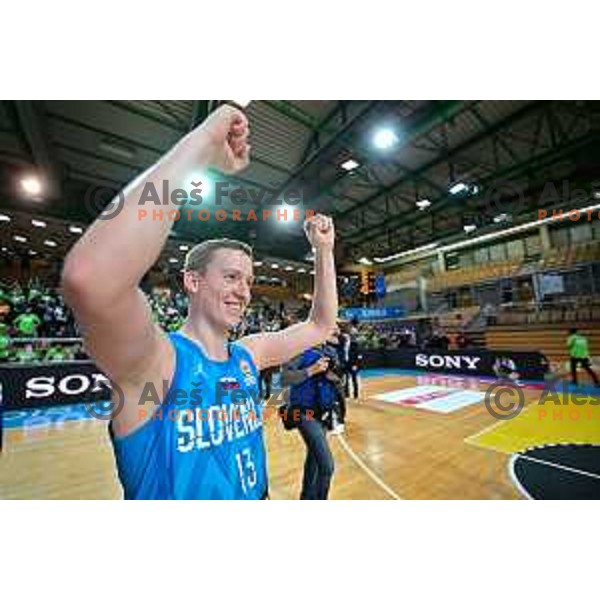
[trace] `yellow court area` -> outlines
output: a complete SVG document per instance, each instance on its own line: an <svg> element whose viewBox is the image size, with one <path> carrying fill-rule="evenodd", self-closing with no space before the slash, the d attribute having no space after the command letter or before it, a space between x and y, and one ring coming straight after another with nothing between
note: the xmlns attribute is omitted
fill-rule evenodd
<svg viewBox="0 0 600 600"><path fill-rule="evenodd" d="M553 393L552 399L530 405L526 410L512 420L497 423L490 428L470 437L466 441L474 445L507 453L522 452L531 448L554 444L589 444L600 445L600 396L588 396L584 405L575 404L571 398L563 393Z"/></svg>
<svg viewBox="0 0 600 600"><path fill-rule="evenodd" d="M508 473L509 453L534 445L563 441L600 443L600 421L538 419L537 412L541 389L524 388L526 403L525 411L512 421L498 422L487 411L483 401L484 392L491 383L472 378L426 375L420 376L382 373L362 380L362 395L358 401L349 400L346 431L342 436L329 436L336 467L330 495L331 499L515 499L524 497ZM93 498L116 499L121 497L105 421L79 420L10 428L5 431L5 446L0 458L0 498ZM285 431L274 411L265 423L271 499L295 499L299 498L305 449L298 433Z"/></svg>

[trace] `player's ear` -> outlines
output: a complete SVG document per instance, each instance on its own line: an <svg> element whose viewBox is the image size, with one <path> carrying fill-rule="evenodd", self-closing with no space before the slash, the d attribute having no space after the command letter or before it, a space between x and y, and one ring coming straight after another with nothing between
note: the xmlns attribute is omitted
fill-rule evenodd
<svg viewBox="0 0 600 600"><path fill-rule="evenodd" d="M199 289L201 281L202 275L197 271L189 270L184 271L184 286L185 290L189 293L196 293Z"/></svg>

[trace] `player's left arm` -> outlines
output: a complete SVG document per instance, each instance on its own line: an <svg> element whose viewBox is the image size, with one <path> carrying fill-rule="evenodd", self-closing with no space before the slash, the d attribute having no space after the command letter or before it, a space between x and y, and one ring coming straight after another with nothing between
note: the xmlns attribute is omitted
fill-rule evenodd
<svg viewBox="0 0 600 600"><path fill-rule="evenodd" d="M241 341L251 352L259 370L287 362L307 349L323 343L331 334L336 325L338 306L337 286L333 248L334 248L335 233L332 220L324 215L318 214L305 222L305 232L315 252L315 280L312 307L309 317L305 322L294 325L278 332L257 334L245 337Z"/></svg>

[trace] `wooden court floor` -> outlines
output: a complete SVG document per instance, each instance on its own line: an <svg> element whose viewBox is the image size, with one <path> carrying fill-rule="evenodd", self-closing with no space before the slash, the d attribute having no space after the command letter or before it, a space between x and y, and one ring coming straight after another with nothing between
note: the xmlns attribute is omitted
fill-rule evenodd
<svg viewBox="0 0 600 600"><path fill-rule="evenodd" d="M374 396L432 385L483 391L489 385L473 379L389 374L363 379L361 399L349 401L345 435L329 437L336 464L330 499L518 499L524 497L510 475L511 443L520 435L539 436L538 429L546 426L530 412L535 409L541 393L539 389L525 388L527 423L507 437L501 433L507 422L494 419L487 411L482 401L445 413L384 401ZM48 427L36 427L5 430L4 452L0 456L0 498L43 499L117 499L121 496L105 422L82 419ZM298 433L285 431L274 415L265 422L272 499L298 499L304 458L304 447ZM581 429L583 436L596 436L597 422Z"/></svg>

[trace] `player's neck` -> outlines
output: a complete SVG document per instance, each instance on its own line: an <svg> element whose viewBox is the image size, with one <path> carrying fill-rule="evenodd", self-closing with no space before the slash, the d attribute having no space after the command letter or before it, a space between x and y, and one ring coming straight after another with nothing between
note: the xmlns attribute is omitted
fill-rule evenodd
<svg viewBox="0 0 600 600"><path fill-rule="evenodd" d="M201 317L196 316L195 318L189 317L185 322L181 330L185 335L198 343L202 348L210 359L221 361L227 360L229 356L227 345L228 339L226 330L216 327L212 323Z"/></svg>

